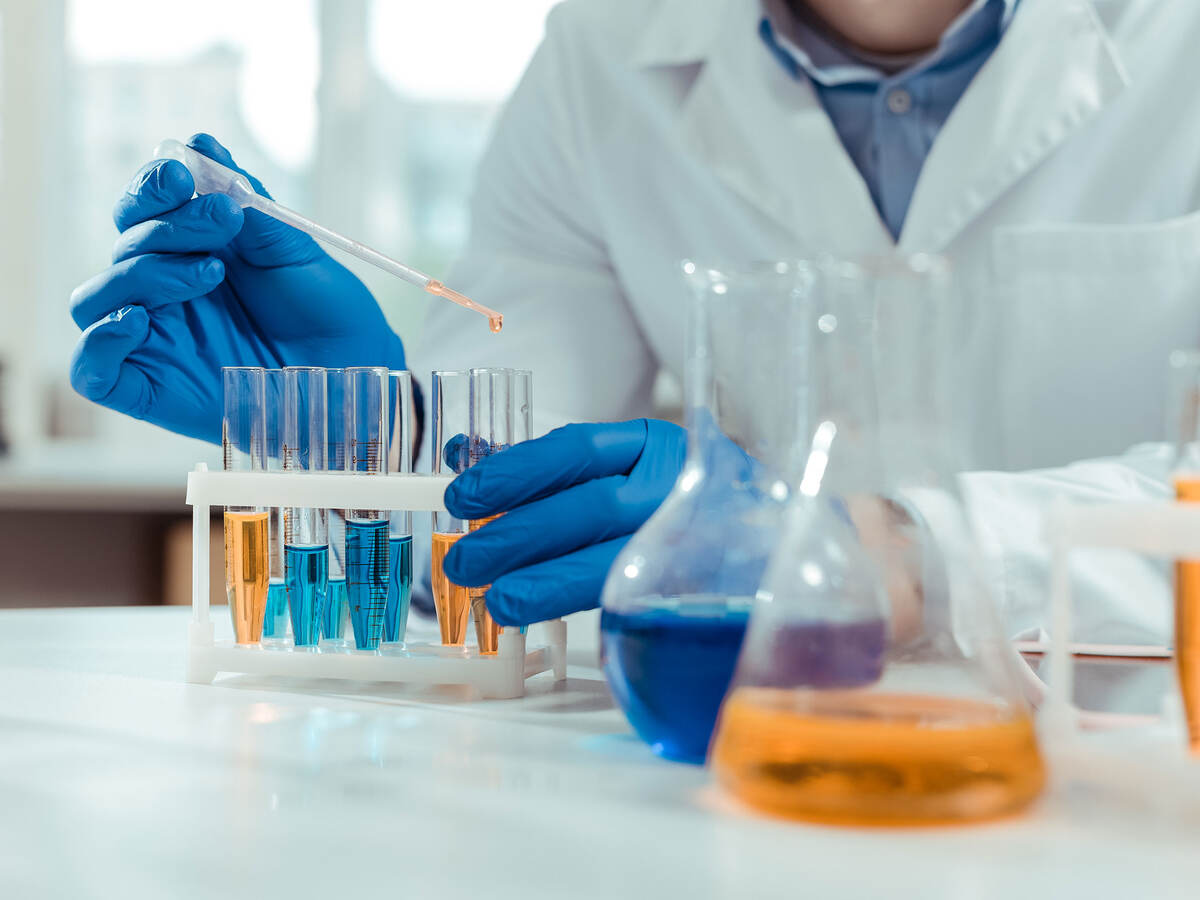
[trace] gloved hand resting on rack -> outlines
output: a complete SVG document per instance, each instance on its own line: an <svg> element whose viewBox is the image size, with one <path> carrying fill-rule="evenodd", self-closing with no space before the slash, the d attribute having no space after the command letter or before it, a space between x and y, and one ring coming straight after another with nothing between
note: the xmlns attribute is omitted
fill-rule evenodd
<svg viewBox="0 0 1200 900"><path fill-rule="evenodd" d="M376 365L404 369L404 349L369 291L353 273L330 257L312 238L256 211L243 209L221 193L195 197L192 178L185 165L173 160L155 160L144 166L115 204L114 220L119 232L111 267L78 287L71 296L71 315L84 332L71 358L71 383L80 394L105 406L183 434L218 443L222 413L221 366L327 366ZM240 172L226 149L203 133L190 139L188 146ZM258 193L269 196L258 180L245 173Z"/></svg>
<svg viewBox="0 0 1200 900"><path fill-rule="evenodd" d="M500 625L525 625L597 606L607 573L620 549L669 494L685 461L686 431L675 425L650 418L618 423L568 425L485 458L459 476L446 490L445 501L451 515L466 520L505 515L460 539L445 557L444 570L453 583L465 586L493 585L487 595L488 609Z"/></svg>

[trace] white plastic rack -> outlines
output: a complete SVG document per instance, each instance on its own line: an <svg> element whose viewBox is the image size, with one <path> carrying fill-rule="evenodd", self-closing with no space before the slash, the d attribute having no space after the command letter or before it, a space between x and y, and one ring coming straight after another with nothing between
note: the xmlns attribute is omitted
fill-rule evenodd
<svg viewBox="0 0 1200 900"><path fill-rule="evenodd" d="M212 509L227 506L358 508L421 511L444 511L443 494L450 477L414 474L367 477L346 473L235 472L211 471L201 462L188 476L186 501L193 509L193 572L192 619L189 625L186 680L192 683L210 683L220 672L277 676L473 686L485 698L505 699L523 696L526 678L549 670L559 682L566 677L566 624L560 618L543 624L545 644L527 648L526 635L513 628L502 629L496 655L482 655L473 647L450 647L429 643L381 644L378 650L359 651L350 646L323 643L315 647L295 647L282 641L242 646L230 640L216 640L209 605L209 522Z"/></svg>

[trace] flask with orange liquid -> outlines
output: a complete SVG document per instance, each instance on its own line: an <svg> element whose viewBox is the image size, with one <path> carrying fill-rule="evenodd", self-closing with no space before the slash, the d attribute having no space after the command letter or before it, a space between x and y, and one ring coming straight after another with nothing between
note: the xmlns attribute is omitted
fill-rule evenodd
<svg viewBox="0 0 1200 900"><path fill-rule="evenodd" d="M719 783L745 803L775 814L814 821L882 825L967 822L1016 812L1038 797L1046 778L1030 712L1021 695L1014 657L977 568L970 530L956 493L954 455L946 414L957 310L948 305L948 271L936 257L917 258L826 263L821 270L820 335L812 348L814 429L804 470L753 606L730 692L723 703L709 758ZM834 676L851 664L867 676L854 683Z"/></svg>

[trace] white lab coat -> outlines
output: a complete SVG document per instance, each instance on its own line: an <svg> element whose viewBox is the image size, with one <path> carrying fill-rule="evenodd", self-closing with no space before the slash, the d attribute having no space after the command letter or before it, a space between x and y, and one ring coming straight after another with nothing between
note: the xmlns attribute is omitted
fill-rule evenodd
<svg viewBox="0 0 1200 900"><path fill-rule="evenodd" d="M1039 513L1055 494L1087 502L1165 495L1166 460L1160 447L1123 455L1130 446L1163 437L1166 358L1170 349L1195 345L1200 329L1200 4L1196 0L1022 0L1007 32L938 135L915 189L898 248L945 253L951 260L979 335L967 383L972 399L970 439L980 471L963 476L964 491L979 528L992 582L1015 633L1044 622L1046 557L1038 533ZM679 260L781 259L818 247L849 253L887 253L897 248L810 85L789 76L761 43L755 0L569 0L550 13L544 42L502 116L478 174L469 247L449 283L505 313L505 332L494 338L468 312L436 305L411 360L417 372L474 365L517 365L534 369L537 421L542 429L567 421L614 420L648 414L656 371L683 372L688 295L678 273ZM1162 566L1112 553L1079 556L1078 640L1133 642L1169 641L1170 621Z"/></svg>

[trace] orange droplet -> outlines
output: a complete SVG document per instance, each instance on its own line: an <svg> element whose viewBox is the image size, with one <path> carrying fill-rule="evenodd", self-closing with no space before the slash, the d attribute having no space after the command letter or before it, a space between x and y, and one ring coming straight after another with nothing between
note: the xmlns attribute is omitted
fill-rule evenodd
<svg viewBox="0 0 1200 900"><path fill-rule="evenodd" d="M489 318L489 326L492 333L499 333L503 326L503 316L494 316Z"/></svg>

